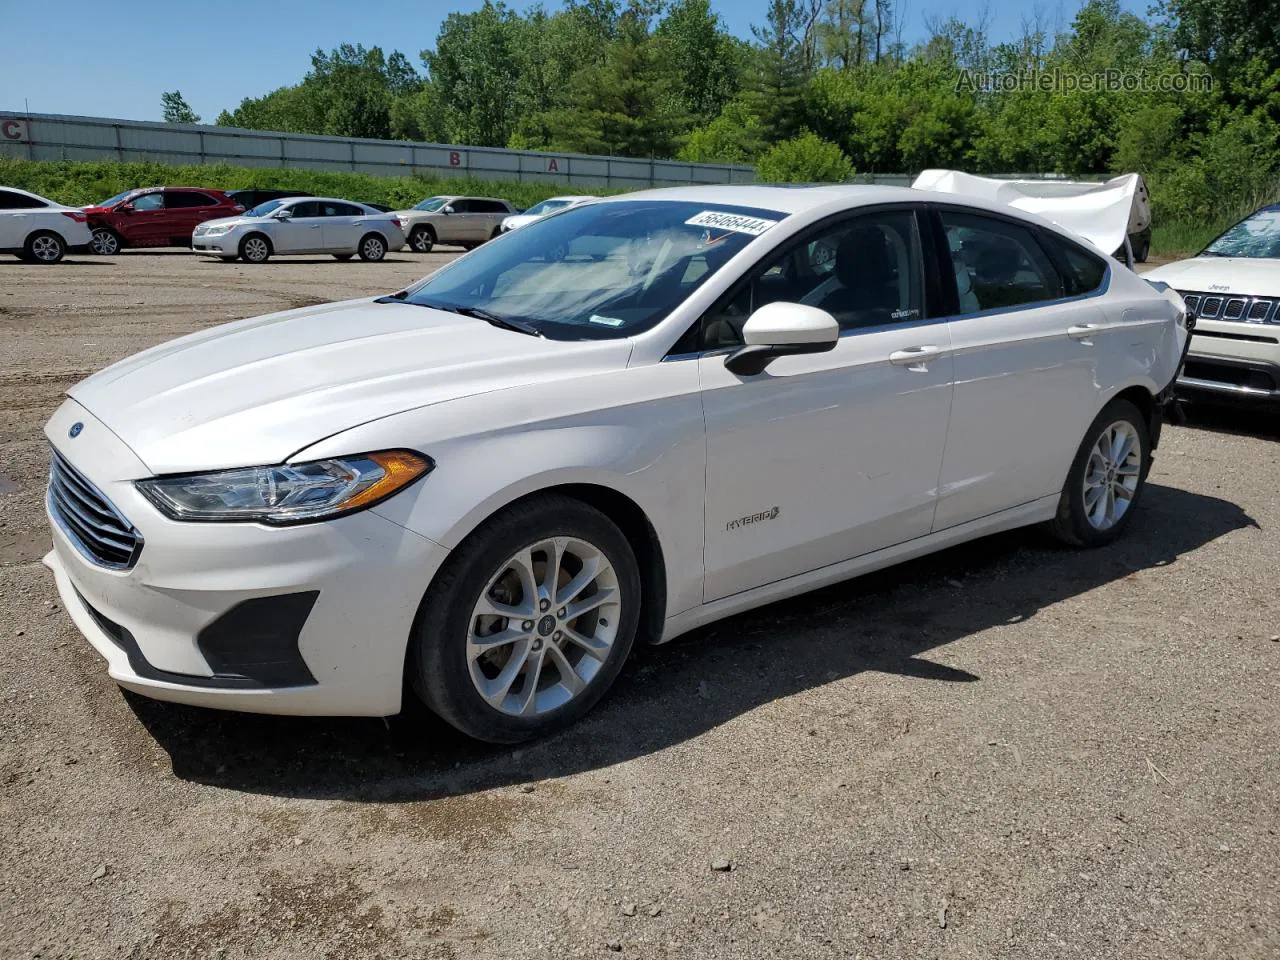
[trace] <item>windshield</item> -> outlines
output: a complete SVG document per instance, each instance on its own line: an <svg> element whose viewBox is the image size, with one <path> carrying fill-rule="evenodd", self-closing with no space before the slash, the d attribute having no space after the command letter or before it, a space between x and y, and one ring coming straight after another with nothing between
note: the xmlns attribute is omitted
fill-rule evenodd
<svg viewBox="0 0 1280 960"><path fill-rule="evenodd" d="M450 310L478 310L532 327L547 337L566 340L628 337L654 326L753 239L787 216L779 212L704 202L638 200L582 205L512 232L445 267L407 291L405 301Z"/></svg>
<svg viewBox="0 0 1280 960"><path fill-rule="evenodd" d="M246 217L264 217L282 205L284 201L280 198L266 201L247 211L242 215Z"/></svg>
<svg viewBox="0 0 1280 960"><path fill-rule="evenodd" d="M564 199L555 199L553 198L542 201L523 212L528 215L543 215L570 205L573 201Z"/></svg>
<svg viewBox="0 0 1280 960"><path fill-rule="evenodd" d="M130 189L117 194L99 203L98 206L103 207L110 207L120 202L138 191L135 189Z"/></svg>
<svg viewBox="0 0 1280 960"><path fill-rule="evenodd" d="M1203 254L1217 256L1259 258L1280 258L1280 208L1274 207L1258 211L1230 228L1208 245Z"/></svg>
<svg viewBox="0 0 1280 960"><path fill-rule="evenodd" d="M445 197L432 197L423 200L412 208L416 210L428 212L433 212L438 210L446 204L451 198Z"/></svg>

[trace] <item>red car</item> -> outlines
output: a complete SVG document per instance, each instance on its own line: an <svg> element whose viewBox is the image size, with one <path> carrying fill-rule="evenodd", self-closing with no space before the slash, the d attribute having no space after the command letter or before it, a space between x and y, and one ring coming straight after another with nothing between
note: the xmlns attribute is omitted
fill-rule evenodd
<svg viewBox="0 0 1280 960"><path fill-rule="evenodd" d="M207 220L233 216L243 212L244 207L219 190L181 187L155 187L127 191L84 210L92 230L92 251L104 255L112 255L127 247L190 246L192 234L197 225Z"/></svg>

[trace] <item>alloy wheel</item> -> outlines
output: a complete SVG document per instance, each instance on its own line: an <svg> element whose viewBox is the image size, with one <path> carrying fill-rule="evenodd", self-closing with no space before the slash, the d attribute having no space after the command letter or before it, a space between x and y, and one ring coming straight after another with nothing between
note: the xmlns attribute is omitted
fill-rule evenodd
<svg viewBox="0 0 1280 960"><path fill-rule="evenodd" d="M521 718L540 715L564 706L586 689L609 657L622 618L618 575L603 551L583 539L557 536L525 547L502 564L475 604L469 620L466 657L472 683L485 702L498 711Z"/></svg>
<svg viewBox="0 0 1280 960"><path fill-rule="evenodd" d="M119 253L120 245L118 237L109 230L101 229L93 231L91 239L91 247L96 254L109 256Z"/></svg>
<svg viewBox="0 0 1280 960"><path fill-rule="evenodd" d="M362 246L362 257L367 260L374 261L381 260L385 253L385 245L382 240L376 237L367 237Z"/></svg>
<svg viewBox="0 0 1280 960"><path fill-rule="evenodd" d="M31 253L34 258L42 262L51 263L58 261L62 257L63 251L61 243L57 238L47 235L43 235L35 238L31 243Z"/></svg>
<svg viewBox="0 0 1280 960"><path fill-rule="evenodd" d="M1137 492L1141 475L1142 444L1136 429L1128 421L1120 420L1113 423L1102 431L1090 453L1083 476L1083 490L1085 513L1090 526L1099 531L1109 530L1125 516Z"/></svg>
<svg viewBox="0 0 1280 960"><path fill-rule="evenodd" d="M256 263L266 260L269 255L269 248L267 242L260 237L251 237L244 242L243 251L244 259Z"/></svg>

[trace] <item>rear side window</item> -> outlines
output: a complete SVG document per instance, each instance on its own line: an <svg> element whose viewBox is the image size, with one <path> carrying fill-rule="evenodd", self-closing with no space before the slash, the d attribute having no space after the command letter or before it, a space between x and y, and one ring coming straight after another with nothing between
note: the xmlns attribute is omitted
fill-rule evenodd
<svg viewBox="0 0 1280 960"><path fill-rule="evenodd" d="M351 217L363 215L364 211L350 204L336 203L323 203L323 215L327 217Z"/></svg>
<svg viewBox="0 0 1280 960"><path fill-rule="evenodd" d="M1064 279L1068 295L1080 295L1099 290L1104 280L1107 269L1106 263L1101 258L1066 240L1050 234L1046 234L1046 239L1056 250L1065 269Z"/></svg>
<svg viewBox="0 0 1280 960"><path fill-rule="evenodd" d="M475 212L490 213L505 213L509 212L504 204L498 201L484 200L473 201L473 207Z"/></svg>
<svg viewBox="0 0 1280 960"><path fill-rule="evenodd" d="M1006 220L970 213L942 210L940 214L954 269L961 314L1028 305L1060 298L1064 293L1062 281L1031 229Z"/></svg>
<svg viewBox="0 0 1280 960"><path fill-rule="evenodd" d="M34 209L47 207L46 203L36 198L11 191L0 190L0 210Z"/></svg>
<svg viewBox="0 0 1280 960"><path fill-rule="evenodd" d="M217 205L218 201L209 195L194 191L166 191L165 206L169 208L189 208L213 206Z"/></svg>

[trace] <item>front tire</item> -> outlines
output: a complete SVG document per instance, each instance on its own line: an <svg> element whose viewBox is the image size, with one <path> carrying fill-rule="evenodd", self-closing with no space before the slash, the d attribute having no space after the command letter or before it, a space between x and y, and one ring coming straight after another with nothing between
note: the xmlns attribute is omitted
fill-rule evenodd
<svg viewBox="0 0 1280 960"><path fill-rule="evenodd" d="M436 242L434 231L428 226L419 226L412 231L409 238L410 247L417 253L430 253Z"/></svg>
<svg viewBox="0 0 1280 960"><path fill-rule="evenodd" d="M1113 542L1122 534L1131 521L1145 485L1151 458L1148 422L1138 408L1128 400L1116 399L1106 406L1090 426L1079 448L1061 495L1057 514L1049 526L1050 532L1062 542L1079 547L1097 547Z"/></svg>
<svg viewBox="0 0 1280 960"><path fill-rule="evenodd" d="M119 235L108 228L100 227L92 230L91 248L95 254L106 256L113 256L120 252L122 245Z"/></svg>
<svg viewBox="0 0 1280 960"><path fill-rule="evenodd" d="M361 239L359 246L359 255L362 260L368 262L379 262L383 260L387 251L387 242L380 234L370 233Z"/></svg>
<svg viewBox="0 0 1280 960"><path fill-rule="evenodd" d="M272 254L271 244L267 237L258 233L254 233L243 238L239 246L239 255L246 263L257 264L265 263Z"/></svg>
<svg viewBox="0 0 1280 960"><path fill-rule="evenodd" d="M570 497L550 496L515 504L484 523L453 552L425 596L410 642L408 672L411 686L429 708L466 735L491 743L516 743L552 733L578 720L604 696L621 670L633 644L639 620L641 581L634 551L617 526L599 511Z"/></svg>

